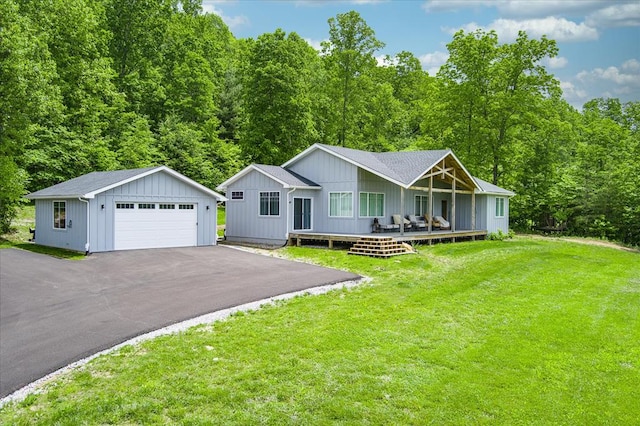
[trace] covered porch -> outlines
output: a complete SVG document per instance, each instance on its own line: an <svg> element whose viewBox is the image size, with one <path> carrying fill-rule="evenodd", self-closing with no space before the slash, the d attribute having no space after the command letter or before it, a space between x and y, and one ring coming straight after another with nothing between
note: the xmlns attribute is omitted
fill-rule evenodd
<svg viewBox="0 0 640 426"><path fill-rule="evenodd" d="M415 215L432 219L436 216L441 216L450 223L450 229L445 231L433 228L433 220L427 220L425 231L428 235L433 233L440 238L443 233L476 233L476 189L480 189L476 181L452 152L447 155L416 179L407 185L399 185L400 197L400 208L402 212L414 211ZM409 204L414 200L406 201L406 194L409 190L411 194L423 194L416 197L414 205ZM408 234L410 239L416 231L408 231L400 227L399 232L401 238ZM465 198L464 209L457 213L457 201ZM439 203L434 202L434 194L437 194ZM434 204L440 204L438 213ZM419 199L426 200L426 204L418 201Z"/></svg>

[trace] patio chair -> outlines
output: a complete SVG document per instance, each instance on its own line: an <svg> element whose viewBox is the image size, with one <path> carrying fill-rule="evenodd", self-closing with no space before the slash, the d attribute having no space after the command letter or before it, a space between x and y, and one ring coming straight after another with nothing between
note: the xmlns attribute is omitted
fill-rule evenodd
<svg viewBox="0 0 640 426"><path fill-rule="evenodd" d="M419 218L415 215L408 215L408 219L410 222L413 228L417 230L425 229L427 226L427 224L425 220Z"/></svg>
<svg viewBox="0 0 640 426"><path fill-rule="evenodd" d="M432 230L433 229L439 229L440 227L440 223L430 216L429 214L425 213L424 216L427 226L428 226L430 221L431 223Z"/></svg>
<svg viewBox="0 0 640 426"><path fill-rule="evenodd" d="M439 223L440 226L439 226L441 230L446 230L451 229L450 223L441 216L434 216L434 221L440 222Z"/></svg>
<svg viewBox="0 0 640 426"><path fill-rule="evenodd" d="M411 222L407 219L403 219L400 214L393 214L392 217L393 223L399 226L404 225L404 230L410 230L412 227Z"/></svg>
<svg viewBox="0 0 640 426"><path fill-rule="evenodd" d="M377 233L391 231L399 230L400 226L395 224L381 224L378 218L374 218L372 226L372 232Z"/></svg>

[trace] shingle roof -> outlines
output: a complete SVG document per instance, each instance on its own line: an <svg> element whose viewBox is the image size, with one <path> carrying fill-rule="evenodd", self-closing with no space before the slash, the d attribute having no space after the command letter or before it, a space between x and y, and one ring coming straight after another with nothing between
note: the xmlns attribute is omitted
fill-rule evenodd
<svg viewBox="0 0 640 426"><path fill-rule="evenodd" d="M322 147L337 154L387 177L406 185L411 184L450 152L449 150L412 151L410 152L385 152L377 153L358 150L321 144L316 144Z"/></svg>
<svg viewBox="0 0 640 426"><path fill-rule="evenodd" d="M476 177L474 177L480 188L482 192L494 194L503 194L509 196L514 196L515 193L506 189L497 186L481 179Z"/></svg>
<svg viewBox="0 0 640 426"><path fill-rule="evenodd" d="M269 175L283 183L287 186L299 188L308 187L314 187L318 188L321 186L305 178L294 172L283 168L284 167L269 165L257 164L253 164L254 167Z"/></svg>
<svg viewBox="0 0 640 426"><path fill-rule="evenodd" d="M25 197L30 199L43 198L75 198L79 197L88 198L92 198L96 194L102 192L127 181L135 180L138 176L142 177L162 170L199 189L223 201L225 197L165 166L157 166L155 167L123 170L92 172L29 194Z"/></svg>

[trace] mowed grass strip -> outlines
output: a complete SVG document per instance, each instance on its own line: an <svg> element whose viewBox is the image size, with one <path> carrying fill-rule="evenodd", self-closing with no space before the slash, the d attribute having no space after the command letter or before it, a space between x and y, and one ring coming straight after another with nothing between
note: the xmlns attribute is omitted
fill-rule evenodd
<svg viewBox="0 0 640 426"><path fill-rule="evenodd" d="M98 358L84 368L55 381L43 392L0 410L1 424L431 424L637 424L640 412L640 255L602 247L522 238L504 242L487 241L420 247L419 254L384 260L350 256L346 252L306 248L287 248L288 255L370 276L374 281L361 287L312 297L301 297L177 335L163 337Z"/></svg>

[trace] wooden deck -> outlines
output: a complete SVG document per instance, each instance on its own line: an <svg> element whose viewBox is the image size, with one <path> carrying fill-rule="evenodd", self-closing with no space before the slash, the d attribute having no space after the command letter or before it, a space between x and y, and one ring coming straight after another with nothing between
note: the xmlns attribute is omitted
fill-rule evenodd
<svg viewBox="0 0 640 426"><path fill-rule="evenodd" d="M398 232L393 232L362 234L350 234L302 232L294 233L296 232L289 233L288 244L300 246L305 242L327 242L329 247L332 248L334 243L348 243L352 244L364 239L387 239L391 237L398 242L421 242L429 244L439 241L450 241L454 242L458 239L470 239L474 240L478 238L483 239L487 234L487 230L458 230L456 231L434 231L430 232L412 231L405 232L403 236Z"/></svg>

